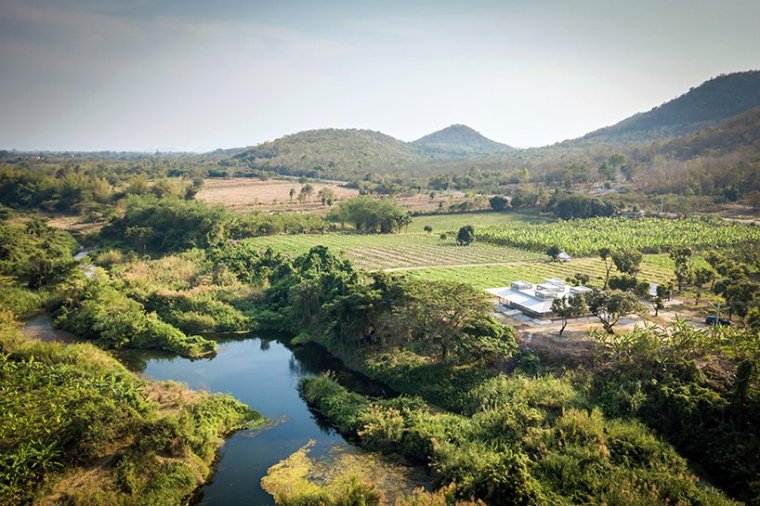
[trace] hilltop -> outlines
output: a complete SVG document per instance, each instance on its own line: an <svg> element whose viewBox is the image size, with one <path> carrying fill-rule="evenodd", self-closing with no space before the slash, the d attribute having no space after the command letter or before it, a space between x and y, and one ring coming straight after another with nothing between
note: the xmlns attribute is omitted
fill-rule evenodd
<svg viewBox="0 0 760 506"><path fill-rule="evenodd" d="M613 125L591 132L580 138L566 143L574 144L657 141L684 135L712 125L760 105L760 71L747 71L721 75L711 79L682 95L646 112L636 114Z"/></svg>
<svg viewBox="0 0 760 506"><path fill-rule="evenodd" d="M378 171L393 172L422 161L422 155L407 143L377 131L354 129L335 129L331 128L305 131L283 137L279 139L252 147L238 154L234 158L245 161L253 169L269 169L286 174L306 174L314 177L323 176L335 177L348 173L352 174Z"/></svg>
<svg viewBox="0 0 760 506"><path fill-rule="evenodd" d="M487 138L475 130L465 125L455 124L425 136L410 143L425 153L432 156L457 157L508 152L516 149L505 144L499 143Z"/></svg>

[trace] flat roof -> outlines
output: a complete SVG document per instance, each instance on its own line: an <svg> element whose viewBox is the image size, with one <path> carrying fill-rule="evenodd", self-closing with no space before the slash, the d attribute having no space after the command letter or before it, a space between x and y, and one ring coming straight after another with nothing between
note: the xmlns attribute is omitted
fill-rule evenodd
<svg viewBox="0 0 760 506"><path fill-rule="evenodd" d="M545 281L544 286L548 284L557 290L545 290L541 289L541 284L535 285L522 281L513 282L511 286L507 287L489 288L485 290L488 293L508 302L511 306L526 310L533 313L545 315L552 312L551 307L554 299L566 296L574 296L582 292L586 292L591 290L590 288L581 286L570 286L566 285L559 280L550 278ZM536 294L538 288L541 295ZM548 296L546 295L554 295L554 297Z"/></svg>

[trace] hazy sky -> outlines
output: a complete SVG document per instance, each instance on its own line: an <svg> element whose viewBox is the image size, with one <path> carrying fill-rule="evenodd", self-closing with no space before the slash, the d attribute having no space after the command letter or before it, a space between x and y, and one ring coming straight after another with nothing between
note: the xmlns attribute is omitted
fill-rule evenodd
<svg viewBox="0 0 760 506"><path fill-rule="evenodd" d="M200 150L251 145L305 129L328 127L374 129L407 141L454 123L464 123L495 140L521 147L549 144L582 134L660 104L720 73L760 68L760 0L494 1L372 1L140 0L0 0L0 147L20 149Z"/></svg>

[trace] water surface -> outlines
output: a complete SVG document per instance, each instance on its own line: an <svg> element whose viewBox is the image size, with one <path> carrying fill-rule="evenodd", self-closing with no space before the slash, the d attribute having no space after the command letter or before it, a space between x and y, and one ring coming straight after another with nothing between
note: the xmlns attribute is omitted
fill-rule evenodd
<svg viewBox="0 0 760 506"><path fill-rule="evenodd" d="M231 436L224 444L212 480L201 489L199 501L205 505L245 504L250 505L273 504L272 497L261 488L260 481L269 467L287 457L313 439L316 443L311 455L325 454L334 444L346 444L342 437L316 417L298 395L297 387L300 377L315 375L327 370L337 371L337 378L353 390L372 395L382 395L382 387L362 376L346 370L322 348L317 346L296 347L292 350L279 341L256 338L242 340L220 342L214 358L195 360L170 356L135 354L123 358L132 367L142 370L147 377L160 380L173 380L187 383L191 388L231 394L269 418L280 421L275 426L258 432L240 431Z"/></svg>

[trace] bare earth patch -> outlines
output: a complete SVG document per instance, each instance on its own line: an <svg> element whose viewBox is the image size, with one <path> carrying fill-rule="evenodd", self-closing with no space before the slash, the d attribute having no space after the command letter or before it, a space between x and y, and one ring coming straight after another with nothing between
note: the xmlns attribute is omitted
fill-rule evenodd
<svg viewBox="0 0 760 506"><path fill-rule="evenodd" d="M314 194L304 204L300 204L296 198L303 185L293 180L271 180L265 181L246 178L231 178L229 179L206 179L200 192L196 195L196 199L212 204L221 204L231 209L241 211L290 211L319 212L326 213L329 209L327 205L322 205L316 194L321 188L326 187L333 191L337 202L359 195L358 190L344 187L334 183L310 183L314 188ZM296 191L295 197L291 200L289 192L292 188Z"/></svg>

